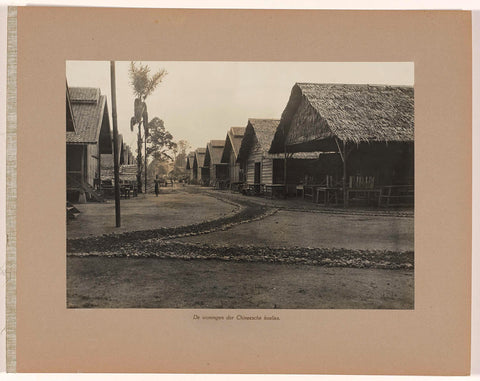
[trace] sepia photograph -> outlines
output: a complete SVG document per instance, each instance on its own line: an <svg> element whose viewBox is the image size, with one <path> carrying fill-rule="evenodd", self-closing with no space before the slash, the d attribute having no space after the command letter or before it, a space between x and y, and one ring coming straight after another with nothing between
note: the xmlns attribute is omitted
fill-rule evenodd
<svg viewBox="0 0 480 381"><path fill-rule="evenodd" d="M372 309L413 310L415 305L414 204L414 62L336 62L66 61L66 308L274 309Z"/></svg>

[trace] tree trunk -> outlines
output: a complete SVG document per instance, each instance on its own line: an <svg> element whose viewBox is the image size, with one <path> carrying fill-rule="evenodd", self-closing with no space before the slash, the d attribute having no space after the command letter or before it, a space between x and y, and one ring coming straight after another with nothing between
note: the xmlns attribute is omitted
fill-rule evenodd
<svg viewBox="0 0 480 381"><path fill-rule="evenodd" d="M137 188L139 193L143 192L142 191L142 182L141 178L142 166L142 146L141 127L141 123L140 121L138 125L137 146Z"/></svg>

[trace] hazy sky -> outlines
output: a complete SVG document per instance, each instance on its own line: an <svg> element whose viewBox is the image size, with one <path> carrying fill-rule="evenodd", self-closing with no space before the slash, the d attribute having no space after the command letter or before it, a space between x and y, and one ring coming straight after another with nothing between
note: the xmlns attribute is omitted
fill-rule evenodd
<svg viewBox="0 0 480 381"><path fill-rule="evenodd" d="M207 141L214 139L224 139L229 128L235 126L246 126L248 118L280 118L289 98L292 87L297 82L330 83L414 85L414 63L353 63L267 62L146 62L153 73L161 69L166 69L168 73L162 82L147 100L149 119L156 117L164 120L166 128L173 134L175 142L183 138L189 141L193 149L206 146ZM95 87L101 89L101 93L107 95L109 110L111 114L110 65L109 61L66 61L66 73L69 86ZM130 62L116 61L116 70L118 129L127 144L136 150L136 133L130 131L130 119L133 115L134 96L129 83L128 70Z"/></svg>

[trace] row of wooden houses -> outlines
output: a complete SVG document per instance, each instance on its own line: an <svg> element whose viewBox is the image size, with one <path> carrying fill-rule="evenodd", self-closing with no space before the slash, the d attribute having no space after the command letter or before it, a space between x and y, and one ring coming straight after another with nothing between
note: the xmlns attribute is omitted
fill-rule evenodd
<svg viewBox="0 0 480 381"><path fill-rule="evenodd" d="M111 187L114 163L113 154L113 139L106 96L101 94L100 89L96 88L76 87L70 87L66 85L66 156L67 200L75 202L98 197L103 183L106 188ZM122 174L124 172L130 176L130 167L136 167L134 155L129 146L124 142L120 134L117 141L118 147L118 159Z"/></svg>
<svg viewBox="0 0 480 381"><path fill-rule="evenodd" d="M394 204L413 203L414 167L414 87L403 86L298 83L293 86L289 100L280 119L249 119L245 127L233 127L228 130L225 140L210 140L205 147L199 148L188 155L186 167L192 183L235 189L256 193L278 191L283 194L301 194L316 201L331 202L345 202L374 199L379 203Z"/></svg>

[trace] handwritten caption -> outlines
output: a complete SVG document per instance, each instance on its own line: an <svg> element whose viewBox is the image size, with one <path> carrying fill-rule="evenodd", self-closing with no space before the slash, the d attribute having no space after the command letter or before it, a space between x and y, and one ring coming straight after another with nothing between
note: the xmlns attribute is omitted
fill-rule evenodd
<svg viewBox="0 0 480 381"><path fill-rule="evenodd" d="M226 321L261 321L259 320L267 321L271 321L280 320L279 316L271 315L244 315L240 314L234 315L227 314L227 315L201 315L193 314L193 320Z"/></svg>

